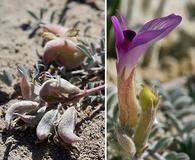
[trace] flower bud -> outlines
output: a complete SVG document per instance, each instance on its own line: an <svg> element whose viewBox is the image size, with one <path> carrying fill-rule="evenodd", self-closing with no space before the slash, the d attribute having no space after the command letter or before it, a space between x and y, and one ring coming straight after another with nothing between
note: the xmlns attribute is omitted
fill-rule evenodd
<svg viewBox="0 0 195 160"><path fill-rule="evenodd" d="M52 61L56 61L60 63L66 67L68 69L72 69L78 67L84 60L86 56L86 55L79 50L76 45L77 45L77 38L65 38L67 39L61 38L56 38L47 42L44 48L43 55L43 60L46 66L48 66Z"/></svg>
<svg viewBox="0 0 195 160"><path fill-rule="evenodd" d="M156 107L159 101L159 96L152 90L148 87L147 86L143 86L143 87L140 93L140 104L142 108L143 113L144 112L148 111L151 106L154 105L152 106Z"/></svg>
<svg viewBox="0 0 195 160"><path fill-rule="evenodd" d="M31 100L35 98L36 96L34 92L34 84L30 82L26 76L22 76L20 82L21 94L22 92L22 97L27 100Z"/></svg>
<svg viewBox="0 0 195 160"><path fill-rule="evenodd" d="M137 153L135 154L140 155L141 155L147 143L150 132L151 129L155 119L157 107L159 99L159 96L147 86L143 86L143 87L140 93L140 102L142 110L142 112L140 115L139 120L136 127L134 137L134 142L136 147Z"/></svg>
<svg viewBox="0 0 195 160"><path fill-rule="evenodd" d="M42 84L39 94L40 98L45 101L49 103L53 103L57 102L61 99L63 98L67 98L71 95L77 94L83 92L80 89L66 80L61 78L57 79L52 79L48 80Z"/></svg>
<svg viewBox="0 0 195 160"><path fill-rule="evenodd" d="M77 115L76 109L73 107L71 107L67 109L63 114L59 123L57 130L60 137L63 141L63 142L67 144L71 144L82 140L82 138L78 137L74 132L75 127L76 123Z"/></svg>
<svg viewBox="0 0 195 160"><path fill-rule="evenodd" d="M47 111L42 118L38 124L36 129L36 133L39 140L42 141L48 138L54 131L54 124L57 119L58 110L57 109L54 109Z"/></svg>
<svg viewBox="0 0 195 160"><path fill-rule="evenodd" d="M7 130L10 126L10 124L12 120L13 120L15 116L14 113L22 113L20 114L27 112L29 112L35 110L39 108L39 104L37 102L29 101L26 100L24 101L17 102L11 105L8 109L5 116L6 126Z"/></svg>

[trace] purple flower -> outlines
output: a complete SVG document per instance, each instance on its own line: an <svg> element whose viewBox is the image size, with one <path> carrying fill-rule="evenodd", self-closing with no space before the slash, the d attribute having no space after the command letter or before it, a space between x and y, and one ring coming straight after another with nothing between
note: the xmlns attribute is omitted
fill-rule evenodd
<svg viewBox="0 0 195 160"><path fill-rule="evenodd" d="M182 18L183 17L173 14L170 15L165 17L158 18L148 22L141 27L137 33L132 30L128 29L124 19L120 14L120 16L123 28L123 30L120 23L116 16L112 16L111 19L114 27L116 44L117 60L117 69L119 76L123 72L124 68L126 68L128 73L130 74L132 70L135 66L140 57L143 55L145 50L150 46L157 41L161 40L163 38L170 32L181 22Z"/></svg>
<svg viewBox="0 0 195 160"><path fill-rule="evenodd" d="M180 23L182 18L173 14L169 15L170 16L155 19L146 23L137 33L132 30L128 29L128 28L124 19L121 15L120 17L123 28L122 28L120 23L116 16L112 16L111 20L114 26L115 36L116 41L117 65L117 80L119 107L120 112L119 116L120 126L124 126L128 125L135 129L138 119L138 113L136 96L134 84L135 67L139 59L144 53L147 48L157 41L163 38L171 31Z"/></svg>

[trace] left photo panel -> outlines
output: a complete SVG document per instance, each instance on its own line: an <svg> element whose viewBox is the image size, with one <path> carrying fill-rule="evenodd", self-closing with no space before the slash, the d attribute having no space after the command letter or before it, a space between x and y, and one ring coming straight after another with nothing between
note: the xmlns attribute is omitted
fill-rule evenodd
<svg viewBox="0 0 195 160"><path fill-rule="evenodd" d="M63 0L59 1L53 0L30 0L26 1L20 0L2 0L0 6L0 13L1 13L0 22L0 81L0 159L7 160L95 160L105 160L105 51L105 0Z"/></svg>

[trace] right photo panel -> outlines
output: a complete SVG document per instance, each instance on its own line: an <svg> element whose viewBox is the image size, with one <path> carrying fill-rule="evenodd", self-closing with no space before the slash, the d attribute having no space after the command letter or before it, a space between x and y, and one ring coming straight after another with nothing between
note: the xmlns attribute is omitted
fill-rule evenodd
<svg viewBox="0 0 195 160"><path fill-rule="evenodd" d="M113 1L107 0L107 160L195 160L195 60L195 0L190 0L183 1L179 0L170 1L166 0L117 0Z"/></svg>

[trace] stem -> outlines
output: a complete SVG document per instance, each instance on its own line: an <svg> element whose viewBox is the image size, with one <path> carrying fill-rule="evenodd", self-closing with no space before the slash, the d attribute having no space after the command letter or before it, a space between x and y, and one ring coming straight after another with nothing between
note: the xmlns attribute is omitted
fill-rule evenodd
<svg viewBox="0 0 195 160"><path fill-rule="evenodd" d="M87 96L91 94L101 90L105 88L105 85L101 85L97 87L96 87L86 90L84 90L84 94L82 95Z"/></svg>
<svg viewBox="0 0 195 160"><path fill-rule="evenodd" d="M84 89L82 93L77 94L72 97L69 98L62 101L60 102L64 104L65 103L69 103L76 100L81 98L84 97L88 96L89 95L97 92L104 89L105 87L105 85L100 85L100 86L89 89Z"/></svg>

